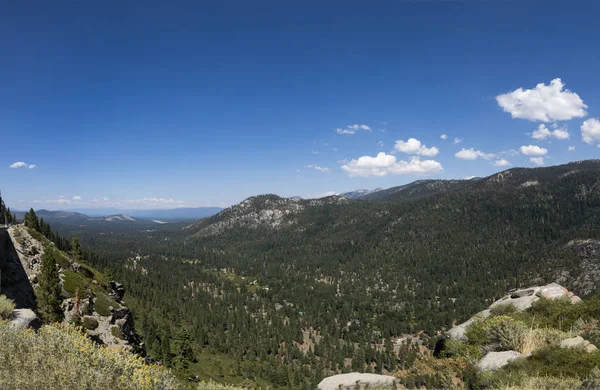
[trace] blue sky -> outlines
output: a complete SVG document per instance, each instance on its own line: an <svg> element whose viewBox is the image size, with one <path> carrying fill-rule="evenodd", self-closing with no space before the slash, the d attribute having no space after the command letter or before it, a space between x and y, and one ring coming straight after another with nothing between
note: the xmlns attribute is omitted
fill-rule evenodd
<svg viewBox="0 0 600 390"><path fill-rule="evenodd" d="M310 197L362 188L389 187L424 178L461 178L488 175L507 167L551 165L600 156L600 74L598 2L536 1L382 1L372 2L336 1L218 1L41 2L28 0L4 4L0 19L0 130L3 148L0 154L0 187L9 207L69 209L85 207L158 208L186 206L226 206L258 193Z"/></svg>

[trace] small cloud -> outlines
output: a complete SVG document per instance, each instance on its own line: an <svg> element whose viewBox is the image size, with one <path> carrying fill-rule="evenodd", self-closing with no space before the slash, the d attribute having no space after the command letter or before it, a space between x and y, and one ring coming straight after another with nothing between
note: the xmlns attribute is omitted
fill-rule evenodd
<svg viewBox="0 0 600 390"><path fill-rule="evenodd" d="M527 146L521 146L520 149L521 153L528 156L542 156L547 154L548 150L535 145L529 145Z"/></svg>
<svg viewBox="0 0 600 390"><path fill-rule="evenodd" d="M458 144L462 142L464 140L461 138L455 138L453 142L453 144Z"/></svg>
<svg viewBox="0 0 600 390"><path fill-rule="evenodd" d="M497 167L504 167L509 166L511 165L510 161L509 161L505 159L499 159L495 161L491 164Z"/></svg>
<svg viewBox="0 0 600 390"><path fill-rule="evenodd" d="M465 177L464 180L471 180L475 178L477 176L467 176L469 177Z"/></svg>
<svg viewBox="0 0 600 390"><path fill-rule="evenodd" d="M336 152L339 150L336 148L332 148L333 151Z"/></svg>
<svg viewBox="0 0 600 390"><path fill-rule="evenodd" d="M467 149L463 147L460 151L455 154L455 157L459 159L466 160L474 160L478 158L482 158L486 160L492 159L493 158L497 156L494 154L489 153L485 153L479 150L474 150L474 148Z"/></svg>
<svg viewBox="0 0 600 390"><path fill-rule="evenodd" d="M332 171L328 168L319 166L320 165L308 165L304 167L307 168L312 169L325 173L329 173Z"/></svg>
<svg viewBox="0 0 600 390"><path fill-rule="evenodd" d="M107 201L110 199L106 197L103 197L102 199L103 201Z"/></svg>
<svg viewBox="0 0 600 390"><path fill-rule="evenodd" d="M414 156L408 161L401 160L397 161L395 156L380 152L376 157L366 156L359 157L358 159L353 159L341 166L342 170L346 171L350 177L361 176L359 177L386 176L389 174L408 175L408 174L419 175L427 175L440 172L444 169L441 164L434 160L427 160L421 161L419 157Z"/></svg>
<svg viewBox="0 0 600 390"><path fill-rule="evenodd" d="M595 142L600 141L600 121L596 118L590 118L582 123L581 128L581 132L583 141L588 144L592 144Z"/></svg>
<svg viewBox="0 0 600 390"><path fill-rule="evenodd" d="M448 138L447 134L442 134L440 137L440 139L445 140Z"/></svg>
<svg viewBox="0 0 600 390"><path fill-rule="evenodd" d="M544 165L544 158L542 157L532 157L528 160L534 164L539 166Z"/></svg>
<svg viewBox="0 0 600 390"><path fill-rule="evenodd" d="M371 127L367 125L363 124L356 124L352 125L349 125L345 128L339 128L333 129L339 134L354 134L359 130L364 130L370 132L372 131Z"/></svg>
<svg viewBox="0 0 600 390"><path fill-rule="evenodd" d="M406 141L400 140L396 141L395 150L404 153L414 155L419 155L431 157L432 156L436 156L439 152L439 148L435 147L428 148L418 140L414 138L411 138Z"/></svg>
<svg viewBox="0 0 600 390"><path fill-rule="evenodd" d="M76 201L80 200L83 198L80 196L73 196L73 197L72 199Z"/></svg>
<svg viewBox="0 0 600 390"><path fill-rule="evenodd" d="M14 169L24 168L29 169L33 169L38 167L34 164L28 164L24 162L20 161L19 161L9 165L9 168Z"/></svg>
<svg viewBox="0 0 600 390"><path fill-rule="evenodd" d="M569 139L570 135L566 128L558 128L554 130L550 131L544 124L540 124L536 130L531 134L532 138L539 140L543 140L552 137L561 140Z"/></svg>
<svg viewBox="0 0 600 390"><path fill-rule="evenodd" d="M496 96L496 101L503 110L511 114L512 118L524 119L532 121L550 122L570 120L574 118L583 117L588 114L585 110L587 106L577 94L566 89L563 90L564 86L560 78L554 78L548 86L541 82L532 89L527 89L519 88L511 92Z"/></svg>
<svg viewBox="0 0 600 390"><path fill-rule="evenodd" d="M379 141L377 144L377 146L381 147L385 146L384 145L383 141Z"/></svg>
<svg viewBox="0 0 600 390"><path fill-rule="evenodd" d="M568 149L568 151L575 151L576 149L576 147L574 146L569 146Z"/></svg>
<svg viewBox="0 0 600 390"><path fill-rule="evenodd" d="M313 156L314 155L318 155L319 153L319 151L312 151Z"/></svg>

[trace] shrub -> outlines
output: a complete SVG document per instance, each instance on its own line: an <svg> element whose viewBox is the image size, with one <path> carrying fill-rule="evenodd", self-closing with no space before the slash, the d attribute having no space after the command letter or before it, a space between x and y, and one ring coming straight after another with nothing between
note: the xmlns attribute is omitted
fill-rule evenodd
<svg viewBox="0 0 600 390"><path fill-rule="evenodd" d="M111 334L116 338L123 340L126 338L122 331L118 328L119 327L114 326L112 327L111 328Z"/></svg>
<svg viewBox="0 0 600 390"><path fill-rule="evenodd" d="M499 316L495 317L491 317L487 322L486 337L493 343L498 343L501 350L520 350L523 343L524 337L527 331L525 324L510 317L506 316Z"/></svg>
<svg viewBox="0 0 600 390"><path fill-rule="evenodd" d="M572 336L571 334L556 329L548 328L540 328L538 329L532 329L525 334L520 352L527 355L539 349L558 346L562 340L566 339Z"/></svg>
<svg viewBox="0 0 600 390"><path fill-rule="evenodd" d="M517 359L513 361L506 367L507 371L512 372L520 371L528 376L574 377L583 380L589 377L595 367L600 365L600 351L588 353L584 350L573 348L559 348L558 347L541 349L536 351L527 359Z"/></svg>
<svg viewBox="0 0 600 390"><path fill-rule="evenodd" d="M90 330L94 330L98 328L99 324L97 320L95 318L86 316L84 317L83 318L82 325L85 329Z"/></svg>
<svg viewBox="0 0 600 390"><path fill-rule="evenodd" d="M451 339L445 341L444 349L441 354L441 357L464 359L466 361L471 361L480 359L483 356L481 347L475 345L471 345L458 340Z"/></svg>
<svg viewBox="0 0 600 390"><path fill-rule="evenodd" d="M23 388L32 389L168 389L177 388L177 382L168 370L158 366L145 364L142 358L125 351L96 345L76 328L65 324L58 324L42 327L39 332L12 326L7 323L0 323L0 361L2 365L0 372L0 388L19 389Z"/></svg>
<svg viewBox="0 0 600 390"><path fill-rule="evenodd" d="M8 319L11 315L15 308L15 305L13 301L9 299L4 295L0 295L0 319Z"/></svg>
<svg viewBox="0 0 600 390"><path fill-rule="evenodd" d="M517 308L511 303L507 304L503 304L495 306L492 308L490 310L492 316L498 316L503 315L510 316L515 313L517 312Z"/></svg>
<svg viewBox="0 0 600 390"><path fill-rule="evenodd" d="M99 315L104 316L110 316L111 312L110 307L115 309L121 307L116 302L103 293L98 293L96 298L94 302L94 309Z"/></svg>

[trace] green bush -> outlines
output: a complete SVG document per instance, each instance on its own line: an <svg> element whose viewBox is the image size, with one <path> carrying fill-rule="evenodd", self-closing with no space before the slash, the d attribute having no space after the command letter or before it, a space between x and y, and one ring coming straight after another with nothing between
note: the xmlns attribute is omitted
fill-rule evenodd
<svg viewBox="0 0 600 390"><path fill-rule="evenodd" d="M126 337L125 336L119 328L115 326L111 327L111 334L115 337L122 340L125 340Z"/></svg>
<svg viewBox="0 0 600 390"><path fill-rule="evenodd" d="M89 284L89 280L85 278L80 274L73 271L68 270L64 272L64 281L63 288L67 293L69 297L74 297L77 289L78 289L80 294L82 294L88 290Z"/></svg>
<svg viewBox="0 0 600 390"><path fill-rule="evenodd" d="M507 304L503 304L495 306L492 308L490 310L492 316L498 316L502 315L511 316L513 314L517 312L517 308L511 303Z"/></svg>
<svg viewBox="0 0 600 390"><path fill-rule="evenodd" d="M13 301L9 299L4 295L0 295L0 319L4 319L4 320L8 319L11 315L15 308L15 305Z"/></svg>
<svg viewBox="0 0 600 390"><path fill-rule="evenodd" d="M521 320L527 324L533 324L537 327L542 328L552 328L559 329L563 331L569 331L575 327L579 320L588 321L600 318L600 299L596 298L589 299L577 304L572 304L568 298L562 298L553 300L545 299L541 299L535 302L527 311L515 314L513 317Z"/></svg>
<svg viewBox="0 0 600 390"><path fill-rule="evenodd" d="M521 372L531 377L540 376L563 377L570 377L585 380L590 376L595 367L600 367L600 351L589 353L583 350L572 348L561 348L556 347L541 349L534 351L530 357L526 359L518 359L511 362L505 369L509 372Z"/></svg>
<svg viewBox="0 0 600 390"><path fill-rule="evenodd" d="M161 367L145 364L144 359L128 352L96 345L88 337L72 326L64 324L58 324L42 327L39 332L12 326L7 323L0 323L0 361L2 365L0 372L0 389L119 389L130 390L171 389L178 388L176 381L169 371Z"/></svg>
<svg viewBox="0 0 600 390"><path fill-rule="evenodd" d="M526 333L527 333L527 328L524 323L507 316L496 316L498 317L493 317L487 320L488 324L486 331L487 338L493 343L498 343L500 350L520 350Z"/></svg>
<svg viewBox="0 0 600 390"><path fill-rule="evenodd" d="M116 309L120 307L120 305L103 293L98 293L94 303L94 309L99 315L104 316L110 316L111 312L110 307Z"/></svg>
<svg viewBox="0 0 600 390"><path fill-rule="evenodd" d="M470 361L477 360L483 357L482 349L480 346L468 344L461 341L453 339L448 339L450 340L446 340L443 351L441 357L454 358L465 359L463 360Z"/></svg>
<svg viewBox="0 0 600 390"><path fill-rule="evenodd" d="M85 329L90 330L94 330L98 328L99 324L97 320L95 318L86 316L84 317L83 318L82 325Z"/></svg>

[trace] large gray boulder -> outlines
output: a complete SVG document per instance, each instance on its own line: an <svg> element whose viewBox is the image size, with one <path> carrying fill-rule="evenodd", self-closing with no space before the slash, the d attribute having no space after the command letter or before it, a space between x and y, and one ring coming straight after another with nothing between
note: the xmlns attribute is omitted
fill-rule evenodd
<svg viewBox="0 0 600 390"><path fill-rule="evenodd" d="M318 390L338 390L341 386L344 388L354 388L358 380L360 386L363 388L368 385L369 387L378 386L392 386L396 378L392 376L362 373L350 373L346 374L343 374L331 376L324 379L318 384Z"/></svg>
<svg viewBox="0 0 600 390"><path fill-rule="evenodd" d="M31 309L15 309L11 315L10 322L15 326L26 328L31 328L38 329L42 324L41 320L37 316Z"/></svg>
<svg viewBox="0 0 600 390"><path fill-rule="evenodd" d="M493 371L503 367L507 365L511 361L523 355L518 352L514 351L504 351L502 352L489 352L477 363L477 367L482 371Z"/></svg>

